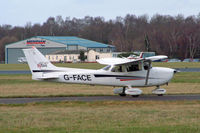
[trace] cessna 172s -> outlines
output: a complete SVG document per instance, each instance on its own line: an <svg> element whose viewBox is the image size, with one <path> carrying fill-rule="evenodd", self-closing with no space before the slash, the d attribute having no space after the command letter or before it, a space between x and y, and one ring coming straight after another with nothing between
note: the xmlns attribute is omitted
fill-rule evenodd
<svg viewBox="0 0 200 133"><path fill-rule="evenodd" d="M143 87L156 86L155 90L152 91L153 94L161 95L165 94L166 90L161 88L160 89L160 85L168 84L172 78L176 70L168 68L158 67L151 67L151 62L155 60L167 58L167 56L155 56L144 58L139 57L135 59L121 58L106 58L97 60L98 63L103 64L108 66L98 70L84 69L69 68L57 67L50 63L50 61L45 58L35 47L28 49L23 49L25 55L32 74L32 79L34 80L51 81L69 83L76 83L96 85L107 85L116 87L118 86L123 87L118 89L114 89L114 93L122 96L131 95L135 97L140 95L143 91L138 88L134 87Z"/></svg>

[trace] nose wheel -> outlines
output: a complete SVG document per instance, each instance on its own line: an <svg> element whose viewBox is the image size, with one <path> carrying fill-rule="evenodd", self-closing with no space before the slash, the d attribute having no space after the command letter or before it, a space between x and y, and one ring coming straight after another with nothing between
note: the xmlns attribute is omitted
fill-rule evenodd
<svg viewBox="0 0 200 133"><path fill-rule="evenodd" d="M156 86L158 87L156 88L152 91L152 94L155 94L159 96L163 96L166 92L167 91L163 88L160 88L160 86Z"/></svg>

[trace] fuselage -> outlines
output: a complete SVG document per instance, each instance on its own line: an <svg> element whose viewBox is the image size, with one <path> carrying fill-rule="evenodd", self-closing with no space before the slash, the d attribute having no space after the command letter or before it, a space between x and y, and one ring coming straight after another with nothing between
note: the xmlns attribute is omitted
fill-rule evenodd
<svg viewBox="0 0 200 133"><path fill-rule="evenodd" d="M97 70L85 69L81 69L67 68L65 69L63 68L54 72L51 72L51 75L59 76L59 78L48 80L51 81L61 82L70 83L89 84L94 85L100 85L119 86L125 86L140 87L144 87L162 85L168 83L172 78L174 74L174 69L159 67L151 67L148 80L148 84L145 84L147 72L147 70L136 71L132 72L112 72L108 70L101 69ZM38 79L33 77L33 79L39 80ZM46 76L44 71L43 75ZM48 73L46 73L46 74L50 74Z"/></svg>
<svg viewBox="0 0 200 133"><path fill-rule="evenodd" d="M152 67L151 64L152 61L159 59L168 58L165 56L156 56L144 58L129 59L125 58L108 58L97 60L98 63L108 65L102 69L96 70L86 69L64 68L55 66L47 59L34 47L29 49L23 49L25 55L32 74L32 79L37 80L56 81L54 82L74 83L85 84L98 85L121 86L130 88L132 87L138 87L157 86L162 85L167 83L171 80L173 76L175 71L174 69L158 67ZM140 93L132 94L135 95L141 94L140 90ZM136 90L131 90L128 92L135 91Z"/></svg>

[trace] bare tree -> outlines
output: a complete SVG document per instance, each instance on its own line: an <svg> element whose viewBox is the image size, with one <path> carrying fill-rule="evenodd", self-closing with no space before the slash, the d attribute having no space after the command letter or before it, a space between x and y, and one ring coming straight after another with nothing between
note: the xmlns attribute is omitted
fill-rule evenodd
<svg viewBox="0 0 200 133"><path fill-rule="evenodd" d="M186 18L182 15L173 16L165 15L161 15L157 14L149 19L147 15L136 16L128 13L125 17L116 17L116 19L106 21L103 17L94 17L86 16L81 19L77 18L73 18L67 17L64 19L60 16L55 17L50 17L42 24L31 24L31 22L28 23L23 27L7 25L0 25L0 32L1 56L4 51L4 47L7 42L11 42L14 40L22 40L34 36L42 35L51 36L76 36L104 43L111 44L115 46L117 51L126 51L145 50L144 42L145 34L148 34L148 38L151 43L151 50L159 54L164 54L169 56L172 58L176 57L181 58L192 58L196 57L200 58L200 34L199 36L200 28L200 15L194 16L190 16Z"/></svg>

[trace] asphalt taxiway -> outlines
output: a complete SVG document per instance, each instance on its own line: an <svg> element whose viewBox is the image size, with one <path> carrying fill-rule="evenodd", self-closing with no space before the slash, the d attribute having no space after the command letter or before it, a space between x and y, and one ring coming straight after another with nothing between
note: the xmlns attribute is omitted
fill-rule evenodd
<svg viewBox="0 0 200 133"><path fill-rule="evenodd" d="M147 100L160 101L166 101L191 100L200 100L200 94L196 95L166 95L162 96L150 95L142 95L138 97L130 97L132 96L121 97L117 95L109 96L86 96L62 97L48 97L30 98L0 98L0 104L23 104L30 103L47 102L53 102L70 101L83 101L87 102L96 101L143 101Z"/></svg>

